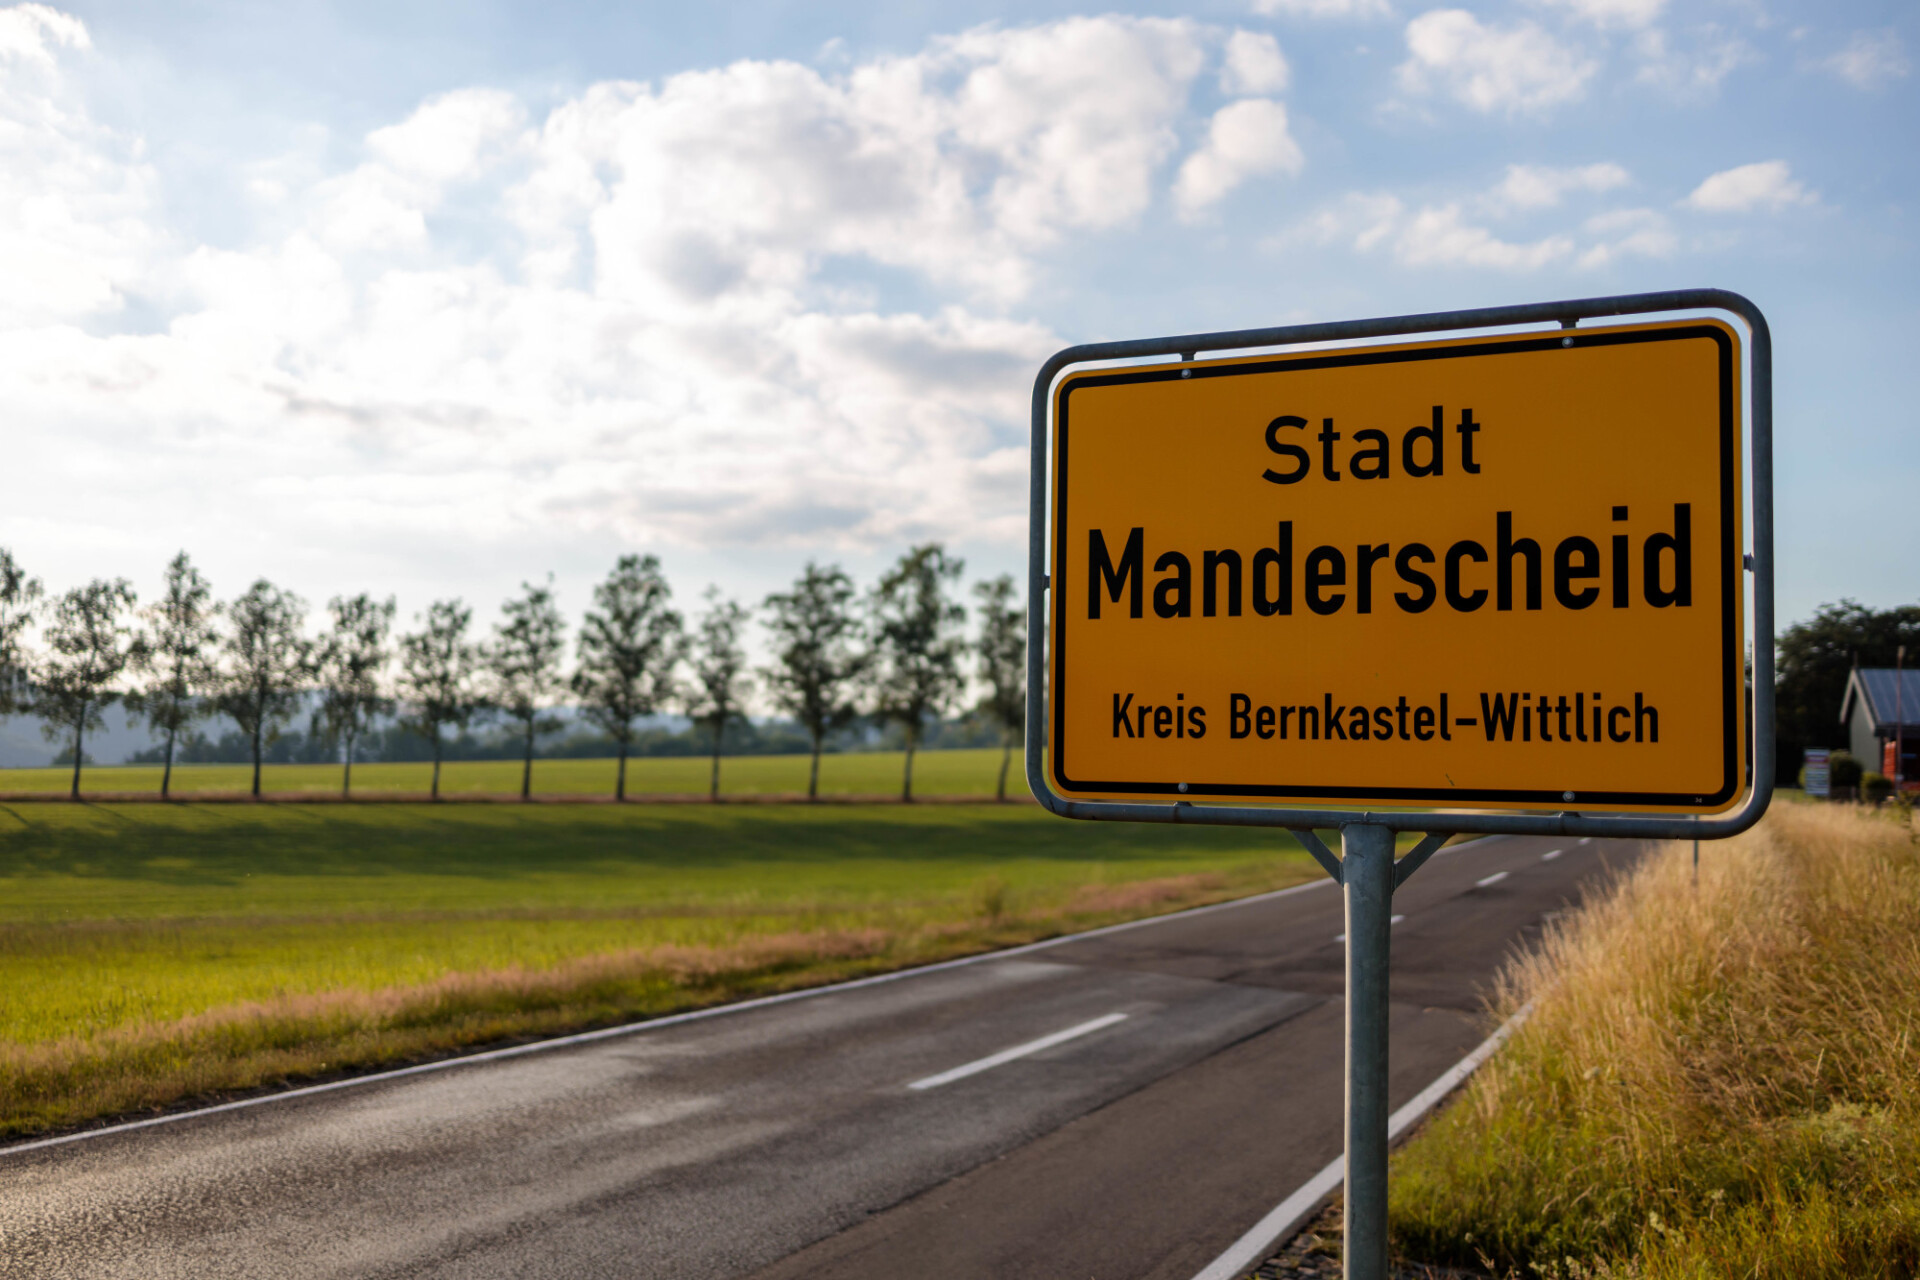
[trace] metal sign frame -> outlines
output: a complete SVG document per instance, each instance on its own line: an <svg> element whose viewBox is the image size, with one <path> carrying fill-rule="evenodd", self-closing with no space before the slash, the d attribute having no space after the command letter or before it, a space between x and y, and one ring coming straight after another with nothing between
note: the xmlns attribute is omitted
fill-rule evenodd
<svg viewBox="0 0 1920 1280"><path fill-rule="evenodd" d="M1666 839L1711 839L1732 836L1758 822L1772 799L1774 767L1774 631L1771 341L1769 327L1758 307L1739 294L1717 288L1675 291L1072 346L1048 358L1033 383L1031 439L1026 773L1034 797L1053 814L1074 819L1270 827L1306 832L1361 823L1399 832L1560 835ZM1030 727L1046 724L1050 495L1049 427L1053 386L1071 366L1174 355L1188 360L1210 353L1531 325L1574 327L1583 319L1719 310L1738 318L1748 330L1747 370L1750 386L1747 473L1751 486L1753 609L1751 703L1747 759L1751 783L1745 802L1732 813L1705 818L1651 814L1537 813L1296 808L1175 802L1168 804L1067 799L1053 791L1045 775L1042 735Z"/></svg>

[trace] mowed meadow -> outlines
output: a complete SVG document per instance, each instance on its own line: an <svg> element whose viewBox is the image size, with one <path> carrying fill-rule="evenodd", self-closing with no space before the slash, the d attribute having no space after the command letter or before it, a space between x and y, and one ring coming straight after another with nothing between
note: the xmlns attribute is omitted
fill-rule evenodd
<svg viewBox="0 0 1920 1280"><path fill-rule="evenodd" d="M1003 752L991 748L916 752L913 779L916 796L987 799L995 795ZM721 763L721 796L747 798L804 796L807 788L810 757L795 755L726 756ZM820 792L827 797L898 795L902 780L904 752L832 752L821 757ZM712 765L710 756L630 757L626 787L631 798L707 796ZM607 758L573 759L535 759L531 783L536 796L560 798L612 797L617 763ZM522 772L520 760L462 760L442 765L441 792L450 799L519 795ZM427 794L433 766L426 762L355 764L352 774L352 795L364 799ZM331 798L341 794L343 769L338 764L265 764L262 771L262 792L268 795ZM178 798L246 795L251 784L251 766L244 764L175 765L169 791ZM163 769L157 765L82 766L81 794L119 798L159 793ZM71 766L0 769L0 796L66 796L73 780ZM1025 799L1023 757L1016 750L1008 772L1008 795Z"/></svg>
<svg viewBox="0 0 1920 1280"><path fill-rule="evenodd" d="M0 1134L19 1136L241 1091L417 1060L480 1046L646 1017L969 953L1292 884L1322 874L1292 839L1280 832L1064 822L1023 804L193 804L9 802L0 806Z"/></svg>

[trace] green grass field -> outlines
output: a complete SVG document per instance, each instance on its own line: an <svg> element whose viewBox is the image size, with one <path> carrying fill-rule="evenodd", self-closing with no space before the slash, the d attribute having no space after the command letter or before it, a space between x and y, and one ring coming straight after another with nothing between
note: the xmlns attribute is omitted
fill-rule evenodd
<svg viewBox="0 0 1920 1280"><path fill-rule="evenodd" d="M915 756L915 793L933 796L993 796L1002 754L997 748L921 752ZM901 752L831 753L822 757L820 787L822 794L878 796L898 794L904 760ZM804 755L725 757L722 762L722 794L740 797L805 794L810 759ZM628 795L706 795L711 759L698 757L647 757L628 761ZM533 769L533 791L548 796L611 796L617 767L613 759L536 759ZM447 796L518 795L522 766L519 761L456 761L443 764L441 791ZM353 773L354 794L370 797L383 793L426 794L432 767L426 763L358 764ZM262 777L263 791L276 794L338 795L343 771L336 765L265 765ZM175 795L246 793L251 783L250 765L176 765L171 786ZM83 766L82 794L159 793L161 766ZM0 769L0 795L67 795L71 782L71 767ZM1023 763L1017 751L1009 775L1008 794L1024 796Z"/></svg>
<svg viewBox="0 0 1920 1280"><path fill-rule="evenodd" d="M175 1101L672 1010L970 952L1297 882L1321 874L1283 832L1064 822L1026 805L185 805L0 803L0 1108L0 1132L24 1133Z"/></svg>

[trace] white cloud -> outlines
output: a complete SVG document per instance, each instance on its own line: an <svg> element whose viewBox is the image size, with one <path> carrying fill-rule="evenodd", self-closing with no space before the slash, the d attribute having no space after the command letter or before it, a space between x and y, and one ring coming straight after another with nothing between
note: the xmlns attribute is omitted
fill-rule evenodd
<svg viewBox="0 0 1920 1280"><path fill-rule="evenodd" d="M1906 75L1910 68L1903 44L1896 32L1890 29L1877 32L1855 32L1845 47L1824 60L1822 67L1860 89L1870 90Z"/></svg>
<svg viewBox="0 0 1920 1280"><path fill-rule="evenodd" d="M1776 209L1791 205L1813 203L1816 198L1791 176L1789 165L1783 159L1750 164L1715 173L1703 181L1683 202L1687 207L1706 212L1746 212L1759 208Z"/></svg>
<svg viewBox="0 0 1920 1280"><path fill-rule="evenodd" d="M376 130L365 139L368 150L395 173L435 186L477 176L504 150L520 140L525 128L525 108L511 95L499 90L469 89L440 95L419 107L404 123Z"/></svg>
<svg viewBox="0 0 1920 1280"><path fill-rule="evenodd" d="M1191 217L1220 200L1248 178L1275 172L1298 174L1305 161L1300 149L1289 134L1286 107L1267 99L1245 99L1225 106L1213 116L1204 145L1183 163L1174 190L1176 204L1184 217Z"/></svg>
<svg viewBox="0 0 1920 1280"><path fill-rule="evenodd" d="M1261 95L1283 92L1289 84L1290 69L1275 38L1268 34L1236 29L1226 41L1221 78L1221 90L1230 95Z"/></svg>
<svg viewBox="0 0 1920 1280"><path fill-rule="evenodd" d="M1598 67L1594 61L1565 46L1535 24L1525 21L1509 27L1486 25L1464 9L1440 9L1421 14L1408 24L1405 35L1410 57L1397 70L1402 89L1413 94L1443 93L1481 112L1535 113L1579 98Z"/></svg>
<svg viewBox="0 0 1920 1280"><path fill-rule="evenodd" d="M1393 11L1388 0L1253 0L1253 11L1262 15L1315 19L1348 19L1363 20L1390 17Z"/></svg>
<svg viewBox="0 0 1920 1280"><path fill-rule="evenodd" d="M370 135L345 167L321 147L241 176L262 228L216 249L171 232L139 144L95 125L64 79L86 48L85 27L53 11L0 9L0 253L0 400L9 406L11 457L41 479L10 515L11 530L46 528L49 545L83 545L58 494L87 491L93 509L121 511L112 558L149 555L152 528L192 547L277 547L284 575L299 581L305 558L490 558L531 538L616 546L870 548L928 536L1018 541L1024 530L1024 427L1030 371L1059 340L1016 313L1049 245L1136 222L1174 181L1179 208L1201 208L1253 175L1299 168L1281 105L1249 97L1216 114L1197 153L1171 169L1199 79L1217 58L1249 93L1285 75L1277 44L1180 20L1105 17L966 32L831 73L789 62L740 62L647 83L599 82L537 115L516 96L482 88L444 94ZM145 308L137 333L96 332L133 298Z"/></svg>
<svg viewBox="0 0 1920 1280"><path fill-rule="evenodd" d="M1576 241L1562 233L1524 242L1506 240L1468 220L1459 201L1430 204L1411 209L1399 198L1388 194L1352 193L1320 211L1269 247L1284 250L1295 243L1342 244L1362 255L1385 249L1400 265L1416 268L1477 268L1524 273L1573 257Z"/></svg>
<svg viewBox="0 0 1920 1280"><path fill-rule="evenodd" d="M1759 61L1759 56L1743 38L1710 25L1695 30L1695 46L1688 50L1676 48L1665 28L1653 27L1637 32L1631 44L1631 54L1638 64L1636 79L1679 95L1713 94L1727 76L1739 67Z"/></svg>
<svg viewBox="0 0 1920 1280"><path fill-rule="evenodd" d="M1637 29L1649 26L1660 17L1665 7L1666 0L1533 0L1539 5L1560 10L1599 27Z"/></svg>
<svg viewBox="0 0 1920 1280"><path fill-rule="evenodd" d="M1465 221L1457 204L1422 209L1408 219L1393 241L1396 258L1410 266L1458 266L1487 267L1510 271L1533 270L1569 256L1574 249L1573 240L1561 234L1526 243L1501 240L1486 228Z"/></svg>
<svg viewBox="0 0 1920 1280"><path fill-rule="evenodd" d="M86 28L79 20L35 4L0 10L0 280L0 324L83 320L111 315L124 307L128 280L158 239L150 221L156 201L154 175L135 142L94 124L87 116L82 98L59 60L68 51L79 54L92 48Z"/></svg>
<svg viewBox="0 0 1920 1280"><path fill-rule="evenodd" d="M1578 265L1584 268L1599 268L1625 257L1668 258L1678 251L1678 239L1671 229L1665 216L1654 210L1636 208L1612 211L1594 216L1583 222L1582 230L1596 241L1579 254Z"/></svg>
<svg viewBox="0 0 1920 1280"><path fill-rule="evenodd" d="M1627 185L1631 180L1629 173L1620 165L1608 161L1583 166L1561 167L1516 164L1508 166L1505 176L1488 198L1489 205L1497 211L1533 211L1558 206L1568 192L1603 192Z"/></svg>
<svg viewBox="0 0 1920 1280"><path fill-rule="evenodd" d="M962 71L966 79L949 107L953 130L963 145L984 150L1006 167L991 200L996 216L1015 233L1045 240L1064 227L1107 227L1126 221L1147 206L1155 169L1177 144L1171 123L1183 109L1187 88L1205 61L1201 29L1187 20L1071 18L1048 26L1012 31L980 30L937 45L929 69Z"/></svg>
<svg viewBox="0 0 1920 1280"><path fill-rule="evenodd" d="M83 20L43 5L29 3L0 10L0 58L15 64L35 64L44 68L54 67L57 48L84 50L92 48L90 37Z"/></svg>
<svg viewBox="0 0 1920 1280"><path fill-rule="evenodd" d="M1300 246L1344 246L1360 256L1382 251L1407 268L1470 268L1522 274L1552 267L1592 269L1629 257L1666 258L1677 252L1680 245L1664 214L1645 208L1616 209L1592 215L1562 229L1529 239L1506 238L1469 216L1475 202L1443 199L1414 206L1392 193L1353 193L1329 204L1265 245L1281 253ZM1599 191L1615 189L1627 176L1598 165L1557 171L1543 184L1557 192L1577 189ZM1497 214L1515 211L1497 196L1479 201ZM1532 195L1538 191L1531 181L1521 186Z"/></svg>
<svg viewBox="0 0 1920 1280"><path fill-rule="evenodd" d="M1321 208L1300 222L1282 231L1267 241L1265 247L1274 251L1285 252L1303 245L1318 247L1344 245L1359 253L1371 252L1399 226L1406 207L1399 198L1388 194L1353 192Z"/></svg>

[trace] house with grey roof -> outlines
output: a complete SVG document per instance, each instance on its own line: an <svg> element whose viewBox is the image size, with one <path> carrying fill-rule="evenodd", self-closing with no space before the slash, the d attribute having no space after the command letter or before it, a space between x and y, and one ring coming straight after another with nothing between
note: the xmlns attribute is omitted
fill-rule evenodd
<svg viewBox="0 0 1920 1280"><path fill-rule="evenodd" d="M1901 777L1906 788L1920 787L1920 672L1890 668L1856 668L1851 672L1840 711L1840 720L1848 726L1850 751L1864 768L1893 776L1889 746L1897 737L1901 742Z"/></svg>

